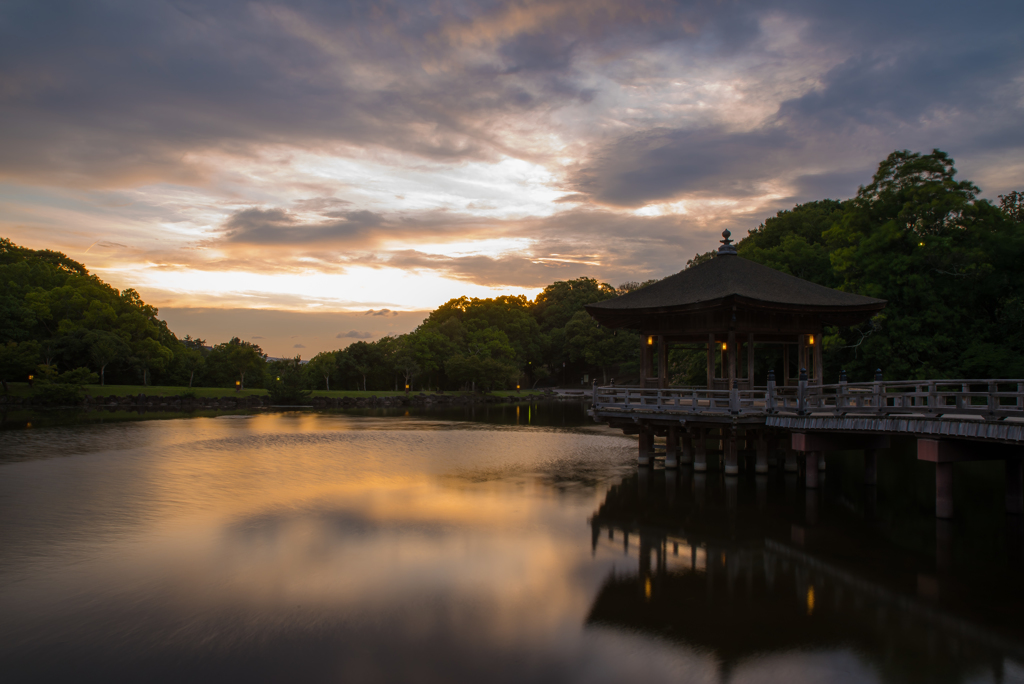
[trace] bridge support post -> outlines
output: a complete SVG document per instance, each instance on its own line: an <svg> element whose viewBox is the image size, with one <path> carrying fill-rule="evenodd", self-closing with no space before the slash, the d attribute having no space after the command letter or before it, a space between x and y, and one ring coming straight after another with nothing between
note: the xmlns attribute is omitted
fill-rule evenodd
<svg viewBox="0 0 1024 684"><path fill-rule="evenodd" d="M706 433L704 428L696 428L696 437L694 445L694 468L695 472L707 472L707 466Z"/></svg>
<svg viewBox="0 0 1024 684"><path fill-rule="evenodd" d="M819 485L819 473L818 468L821 452L813 451L808 451L805 455L805 486L809 489L816 489Z"/></svg>
<svg viewBox="0 0 1024 684"><path fill-rule="evenodd" d="M724 468L725 475L737 475L739 471L738 458L737 437L735 428L724 428L722 441Z"/></svg>
<svg viewBox="0 0 1024 684"><path fill-rule="evenodd" d="M757 436L756 445L756 452L755 473L760 474L764 474L768 472L768 441L764 431L760 431Z"/></svg>
<svg viewBox="0 0 1024 684"><path fill-rule="evenodd" d="M952 488L953 462L936 462L935 467L936 491L936 517L944 519L948 519L953 517L953 495Z"/></svg>
<svg viewBox="0 0 1024 684"><path fill-rule="evenodd" d="M877 455L878 451L875 449L866 449L864 452L864 484L869 485L877 485Z"/></svg>
<svg viewBox="0 0 1024 684"><path fill-rule="evenodd" d="M1006 507L1007 513L1018 514L1024 512L1024 482L1022 482L1024 474L1024 462L1019 458L1009 458L1004 461L1005 465L1006 483Z"/></svg>
<svg viewBox="0 0 1024 684"><path fill-rule="evenodd" d="M674 469L678 467L679 463L679 429L675 426L669 426L667 430L666 443L665 467Z"/></svg>
<svg viewBox="0 0 1024 684"><path fill-rule="evenodd" d="M643 466L650 465L653 460L653 451L654 433L650 426L643 425L638 436L638 465Z"/></svg>
<svg viewBox="0 0 1024 684"><path fill-rule="evenodd" d="M798 472L798 466L796 458L796 451L791 448L785 448L785 458L784 471L787 473L794 473Z"/></svg>
<svg viewBox="0 0 1024 684"><path fill-rule="evenodd" d="M681 445L679 461L681 465L693 465L693 445L690 431L684 431L681 437Z"/></svg>

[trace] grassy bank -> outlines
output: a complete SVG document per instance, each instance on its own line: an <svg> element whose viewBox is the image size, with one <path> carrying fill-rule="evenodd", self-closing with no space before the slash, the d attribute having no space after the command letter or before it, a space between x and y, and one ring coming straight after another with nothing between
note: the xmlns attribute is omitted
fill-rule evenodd
<svg viewBox="0 0 1024 684"><path fill-rule="evenodd" d="M115 385L87 385L84 389L89 396L122 396L143 394L154 397L171 397L193 392L197 398L217 398L231 396L265 396L268 392L264 389L245 389L237 393L234 388L200 387ZM388 391L314 390L312 396L340 398L360 398L398 396L405 396L405 391ZM32 390L27 383L8 383L11 396L30 397ZM516 396L529 396L530 391L501 390L489 393L490 395L503 397ZM473 392L444 392L449 396L471 395ZM419 395L420 391L412 391L410 395ZM533 394L542 394L541 390L535 390Z"/></svg>

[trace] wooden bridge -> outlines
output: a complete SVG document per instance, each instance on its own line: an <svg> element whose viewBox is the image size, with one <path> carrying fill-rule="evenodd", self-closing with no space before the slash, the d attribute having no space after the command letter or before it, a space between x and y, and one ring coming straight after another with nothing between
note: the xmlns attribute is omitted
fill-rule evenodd
<svg viewBox="0 0 1024 684"><path fill-rule="evenodd" d="M936 516L952 518L952 463L960 461L1003 460L1007 471L1006 511L1017 514L1024 512L1024 379L953 379L909 381L840 382L832 385L811 384L803 372L796 386L777 386L771 373L766 386L741 390L736 379L732 389L615 387L593 387L591 414L595 420L639 436L638 464L653 464L655 436L665 436L665 467L691 466L698 472L707 470L708 443L721 452L725 475L738 475L743 461L752 461L754 473L763 474L778 464L790 472L803 470L806 487L817 488L827 451L863 450L865 454L865 484L876 483L878 451L889 448L892 435L917 438L918 459L936 464Z"/></svg>

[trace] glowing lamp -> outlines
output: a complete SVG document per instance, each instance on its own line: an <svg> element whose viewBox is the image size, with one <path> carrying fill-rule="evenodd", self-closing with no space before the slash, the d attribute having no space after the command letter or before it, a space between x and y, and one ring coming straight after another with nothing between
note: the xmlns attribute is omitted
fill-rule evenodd
<svg viewBox="0 0 1024 684"><path fill-rule="evenodd" d="M279 376L276 378L278 382L279 380L280 382L280 378Z"/></svg>
<svg viewBox="0 0 1024 684"><path fill-rule="evenodd" d="M721 349L724 351L727 349L727 343L723 342L722 345Z"/></svg>
<svg viewBox="0 0 1024 684"><path fill-rule="evenodd" d="M815 336L811 335L809 337L809 343L810 345L814 345L814 337Z"/></svg>
<svg viewBox="0 0 1024 684"><path fill-rule="evenodd" d="M653 345L653 336L649 336L647 342L648 346Z"/></svg>
<svg viewBox="0 0 1024 684"><path fill-rule="evenodd" d="M31 381L34 379L34 375L30 375L32 374L28 375L28 380Z"/></svg>

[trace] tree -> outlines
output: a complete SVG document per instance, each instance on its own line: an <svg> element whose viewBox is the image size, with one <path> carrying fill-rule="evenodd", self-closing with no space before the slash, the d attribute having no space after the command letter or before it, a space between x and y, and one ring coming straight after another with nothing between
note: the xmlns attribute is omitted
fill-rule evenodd
<svg viewBox="0 0 1024 684"><path fill-rule="evenodd" d="M134 364L141 372L144 386L148 386L148 377L151 369L163 369L173 358L173 352L155 339L147 337L137 341L131 348L131 359Z"/></svg>
<svg viewBox="0 0 1024 684"><path fill-rule="evenodd" d="M325 351L318 354L311 359L306 366L306 369L311 375L323 377L326 390L330 391L330 377L338 370L338 361L335 352L329 352Z"/></svg>
<svg viewBox="0 0 1024 684"><path fill-rule="evenodd" d="M91 359L99 369L100 384L105 386L105 369L111 363L128 357L131 352L130 348L124 340L116 334L104 331L96 331L86 334L86 341L89 345Z"/></svg>
<svg viewBox="0 0 1024 684"><path fill-rule="evenodd" d="M304 404L309 398L311 394L304 386L304 371L300 355L293 358L294 359L274 361L272 367L274 375L269 384L269 390L270 400L273 405L287 405L292 406Z"/></svg>
<svg viewBox="0 0 1024 684"><path fill-rule="evenodd" d="M626 331L614 331L598 324L596 320L584 311L580 311L565 325L565 331L570 360L576 361L581 360L590 366L600 369L603 383L608 384L608 367L637 360L640 340L637 334Z"/></svg>
<svg viewBox="0 0 1024 684"><path fill-rule="evenodd" d="M198 349L187 347L179 354L182 369L189 374L189 378L188 387L192 387L196 373L204 367L205 363L205 359L202 353Z"/></svg>
<svg viewBox="0 0 1024 684"><path fill-rule="evenodd" d="M26 379L38 362L39 354L39 345L34 341L12 342L0 343L0 381L6 394L9 390L7 383L16 379Z"/></svg>
<svg viewBox="0 0 1024 684"><path fill-rule="evenodd" d="M232 384L238 378L239 388L244 389L246 376L260 378L266 365L266 356L258 345L254 343L243 341L239 337L234 337L228 342L219 344L214 347L206 358L206 365L214 373L215 379L219 384Z"/></svg>

